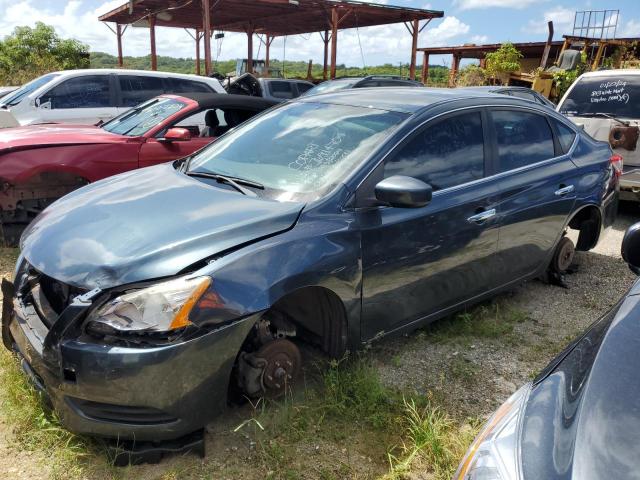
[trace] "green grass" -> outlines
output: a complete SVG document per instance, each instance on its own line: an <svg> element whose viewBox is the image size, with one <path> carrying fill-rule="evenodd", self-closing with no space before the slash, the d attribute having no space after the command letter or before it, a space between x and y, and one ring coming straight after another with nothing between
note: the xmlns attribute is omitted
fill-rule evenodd
<svg viewBox="0 0 640 480"><path fill-rule="evenodd" d="M515 324L525 322L528 316L523 312L503 306L502 302L494 301L444 319L435 323L426 329L426 333L437 343L467 342L476 338L493 339L500 339L512 342L517 340L513 335Z"/></svg>
<svg viewBox="0 0 640 480"><path fill-rule="evenodd" d="M428 405L420 409L413 400L404 400L405 442L402 447L400 457L389 454L390 472L384 479L391 480L405 478L415 469L428 471L434 480L448 480L453 476L460 460L478 431L478 422L468 423L461 426L456 424L441 408Z"/></svg>
<svg viewBox="0 0 640 480"><path fill-rule="evenodd" d="M42 398L32 387L23 373L15 357L3 349L0 355L0 383L3 387L0 394L0 402L3 414L13 429L14 438L18 447L25 450L39 453L42 457L47 459L47 466L51 468L51 474L53 478L70 478L82 476L85 471L84 460L97 451L97 446L91 441L73 434L61 426L55 415L49 412Z"/></svg>

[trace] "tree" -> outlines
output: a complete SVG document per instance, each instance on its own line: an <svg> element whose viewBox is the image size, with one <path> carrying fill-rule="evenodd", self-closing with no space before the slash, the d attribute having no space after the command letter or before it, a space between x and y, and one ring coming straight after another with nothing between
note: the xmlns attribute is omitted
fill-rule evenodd
<svg viewBox="0 0 640 480"><path fill-rule="evenodd" d="M511 73L519 71L521 67L520 60L523 56L515 47L512 43L507 42L501 45L501 46L497 51L485 54L486 62L486 71L489 76L497 79L502 84L506 84Z"/></svg>
<svg viewBox="0 0 640 480"><path fill-rule="evenodd" d="M81 42L71 39L61 39L56 33L54 28L41 22L37 22L35 28L24 26L15 28L13 33L0 42L0 85L20 85L46 73L57 70L84 68L89 68L89 47Z"/></svg>

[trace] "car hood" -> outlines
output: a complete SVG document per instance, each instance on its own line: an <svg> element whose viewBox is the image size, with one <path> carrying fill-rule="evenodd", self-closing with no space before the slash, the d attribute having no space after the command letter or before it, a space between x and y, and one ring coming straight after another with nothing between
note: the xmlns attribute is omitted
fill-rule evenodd
<svg viewBox="0 0 640 480"><path fill-rule="evenodd" d="M547 480L593 480L605 478L628 480L640 478L637 466L640 437L640 378L637 373L640 362L640 296L630 295L599 322L565 354L564 358L543 381L534 386L527 403L523 420L522 443L522 460L525 479L543 478Z"/></svg>
<svg viewBox="0 0 640 480"><path fill-rule="evenodd" d="M121 143L132 139L134 137L126 137L110 133L98 127L82 125L52 124L42 124L5 129L0 129L0 151L16 150L28 148L41 148L50 146L103 143Z"/></svg>
<svg viewBox="0 0 640 480"><path fill-rule="evenodd" d="M80 189L56 202L44 211L23 234L21 246L25 259L36 269L59 281L82 288L106 288L174 275L202 260L243 245L287 230L295 224L304 204L279 202L246 196L222 186L214 186L177 172L171 164L164 164L112 177Z"/></svg>

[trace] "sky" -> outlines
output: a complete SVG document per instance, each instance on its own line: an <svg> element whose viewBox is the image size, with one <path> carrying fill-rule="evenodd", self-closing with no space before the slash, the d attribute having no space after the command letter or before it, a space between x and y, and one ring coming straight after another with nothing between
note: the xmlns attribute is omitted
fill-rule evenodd
<svg viewBox="0 0 640 480"><path fill-rule="evenodd" d="M616 7L619 11L617 36L640 36L640 0L618 0L614 3L604 0L573 1L567 0L433 0L427 4L424 0L370 0L374 3L443 10L445 14L444 19L434 19L419 36L419 47L432 46L529 41L545 41L547 36L547 20L553 20L555 27L555 39L572 32L574 12L578 10L597 10ZM116 37L106 26L97 20L98 16L124 3L124 0L0 0L0 37L10 34L15 26L32 25L38 20L53 26L61 36L77 39L88 44L93 50L116 54ZM403 25L393 25L341 31L338 38L338 62L353 66L367 65L409 62L411 37ZM318 33L288 37L276 39L272 47L272 57L289 60L322 60L324 46ZM194 40L182 29L157 28L157 54L178 57L195 57ZM246 57L246 35L228 33L221 42L212 41L213 59L231 59ZM124 37L124 55L138 56L149 55L149 30L144 28L129 28ZM444 56L430 58L430 64L448 64L450 59ZM259 50L260 59L264 57L264 48Z"/></svg>

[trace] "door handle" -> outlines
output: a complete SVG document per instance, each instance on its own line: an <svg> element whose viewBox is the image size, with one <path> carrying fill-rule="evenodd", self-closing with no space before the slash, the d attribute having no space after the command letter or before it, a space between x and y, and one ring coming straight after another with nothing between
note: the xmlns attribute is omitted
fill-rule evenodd
<svg viewBox="0 0 640 480"><path fill-rule="evenodd" d="M575 189L573 185L569 185L561 188L556 191L555 190L555 195L561 197L573 192L574 192Z"/></svg>
<svg viewBox="0 0 640 480"><path fill-rule="evenodd" d="M468 218L467 221L471 223L481 224L492 218L496 216L496 211L495 209L491 209L479 213Z"/></svg>

